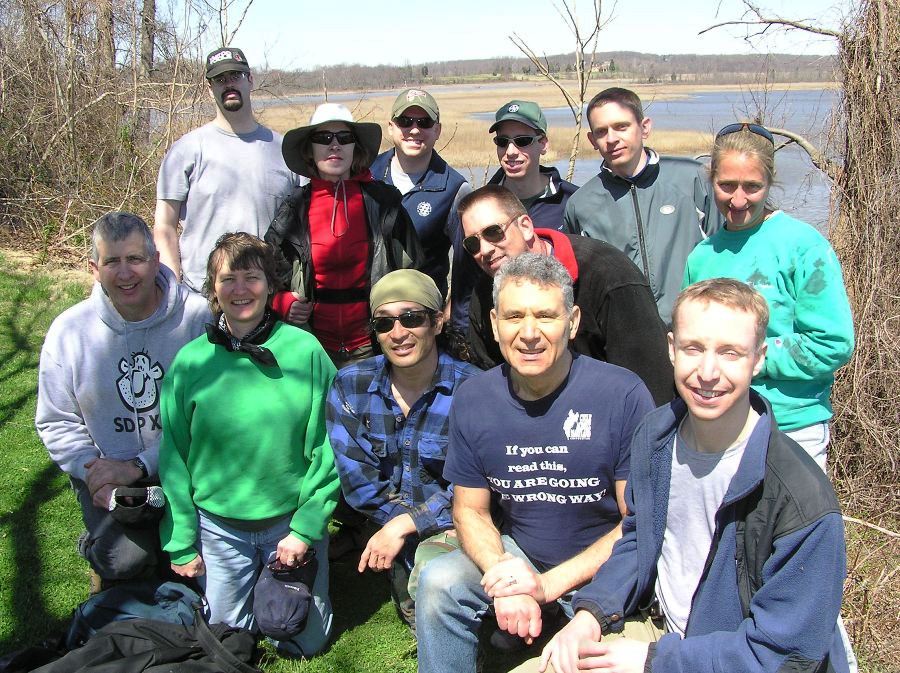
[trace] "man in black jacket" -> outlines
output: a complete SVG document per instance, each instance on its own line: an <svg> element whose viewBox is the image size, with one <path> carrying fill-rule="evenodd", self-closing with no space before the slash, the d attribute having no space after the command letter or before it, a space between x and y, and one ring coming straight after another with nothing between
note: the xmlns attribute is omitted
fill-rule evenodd
<svg viewBox="0 0 900 673"><path fill-rule="evenodd" d="M476 283L470 305L469 343L477 365L487 369L503 362L490 322L492 279L503 264L524 251L552 255L563 263L573 280L576 305L580 307L582 318L581 326L573 342L575 351L631 370L640 376L659 405L671 400L674 392L672 367L667 355L666 333L648 285L638 269L624 254L603 242L547 229L536 229L518 198L501 185L485 185L460 201L459 212L465 238L462 245L484 272Z"/></svg>

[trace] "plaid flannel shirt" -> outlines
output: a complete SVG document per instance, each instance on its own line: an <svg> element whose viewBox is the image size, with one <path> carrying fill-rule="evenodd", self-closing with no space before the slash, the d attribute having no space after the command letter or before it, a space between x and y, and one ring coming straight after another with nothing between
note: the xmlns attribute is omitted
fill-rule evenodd
<svg viewBox="0 0 900 673"><path fill-rule="evenodd" d="M480 371L473 366L455 359L440 351L439 358L431 387L414 403L406 418L392 395L389 364L383 355L368 359L339 371L327 399L326 422L345 498L352 507L381 526L403 513L411 514L420 539L452 527L450 503L453 488L442 476L448 440L449 412L454 391L461 382Z"/></svg>

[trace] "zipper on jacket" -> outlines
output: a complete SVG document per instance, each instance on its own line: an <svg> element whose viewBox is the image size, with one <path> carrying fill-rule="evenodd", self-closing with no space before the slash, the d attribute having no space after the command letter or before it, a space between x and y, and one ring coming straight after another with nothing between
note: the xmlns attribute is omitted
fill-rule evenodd
<svg viewBox="0 0 900 673"><path fill-rule="evenodd" d="M630 189L635 216L643 269L648 285L651 281L650 276L648 259L646 245L641 216L638 202L636 186L632 182Z"/></svg>

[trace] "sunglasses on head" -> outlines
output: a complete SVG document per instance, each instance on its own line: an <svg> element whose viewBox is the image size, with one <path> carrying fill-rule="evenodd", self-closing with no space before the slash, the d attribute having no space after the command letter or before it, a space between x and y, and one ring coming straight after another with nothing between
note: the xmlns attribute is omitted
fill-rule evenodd
<svg viewBox="0 0 900 673"><path fill-rule="evenodd" d="M316 131L310 134L310 142L321 145L331 145L335 138L340 145L346 145L356 143L355 135L350 131L340 131L336 132L328 131Z"/></svg>
<svg viewBox="0 0 900 673"><path fill-rule="evenodd" d="M516 147L521 148L529 146L536 140L542 137L541 135L522 135L513 137L498 135L493 138L494 144L500 148L506 148L510 142L514 143Z"/></svg>
<svg viewBox="0 0 900 673"><path fill-rule="evenodd" d="M411 127L414 125L421 129L430 129L435 125L436 121L429 117L412 117L405 115L397 115L393 120L398 127L406 129Z"/></svg>
<svg viewBox="0 0 900 673"><path fill-rule="evenodd" d="M397 316L383 316L373 317L370 322L372 328L375 332L380 334L389 332L393 329L395 321L399 321L402 327L409 329L417 328L423 326L433 311L426 309L414 310L407 311Z"/></svg>
<svg viewBox="0 0 900 673"><path fill-rule="evenodd" d="M462 242L463 248L470 254L474 256L479 253L481 245L479 239L482 239L492 244L496 244L504 240L505 236L505 231L514 220L518 219L518 215L504 224L492 224L485 227L477 233L464 238Z"/></svg>
<svg viewBox="0 0 900 673"><path fill-rule="evenodd" d="M753 133L766 139L774 145L774 138L771 132L763 126L754 123L744 122L739 123L733 123L725 126L716 134L716 138L739 132L746 129Z"/></svg>

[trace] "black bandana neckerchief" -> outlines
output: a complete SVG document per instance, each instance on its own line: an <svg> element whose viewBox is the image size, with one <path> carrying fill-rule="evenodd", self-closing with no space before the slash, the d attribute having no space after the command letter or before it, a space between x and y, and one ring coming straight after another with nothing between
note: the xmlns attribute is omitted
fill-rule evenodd
<svg viewBox="0 0 900 673"><path fill-rule="evenodd" d="M237 351L246 353L253 359L261 364L268 366L278 366L277 361L271 351L259 345L265 342L269 337L277 322L277 317L271 309L267 308L260 323L241 340L233 336L228 328L224 314L220 315L217 324L206 324L206 333L210 343L221 345L231 352Z"/></svg>

